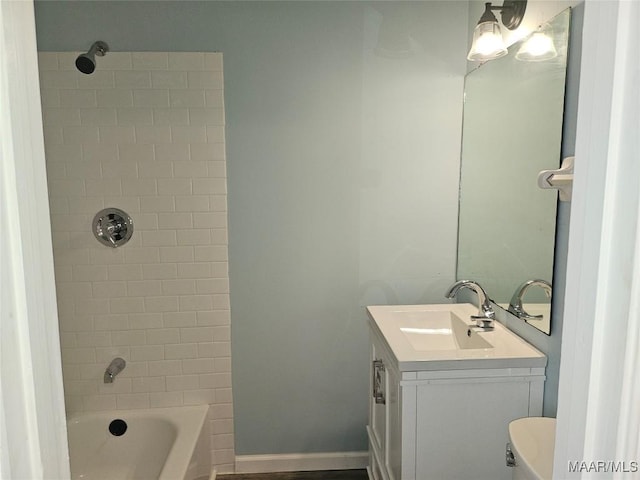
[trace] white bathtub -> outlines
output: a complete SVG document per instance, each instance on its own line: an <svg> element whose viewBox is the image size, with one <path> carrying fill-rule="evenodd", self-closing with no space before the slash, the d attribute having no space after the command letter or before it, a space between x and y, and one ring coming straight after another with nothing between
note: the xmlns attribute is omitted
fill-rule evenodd
<svg viewBox="0 0 640 480"><path fill-rule="evenodd" d="M209 465L202 465L204 452L208 451L205 427L208 405L200 406L130 410L78 414L68 418L68 433L72 479L100 479L119 480L130 479L191 480L207 469ZM126 431L117 437L109 431L110 425L116 418L126 422ZM124 425L119 421L113 426L114 433L119 434L116 427Z"/></svg>

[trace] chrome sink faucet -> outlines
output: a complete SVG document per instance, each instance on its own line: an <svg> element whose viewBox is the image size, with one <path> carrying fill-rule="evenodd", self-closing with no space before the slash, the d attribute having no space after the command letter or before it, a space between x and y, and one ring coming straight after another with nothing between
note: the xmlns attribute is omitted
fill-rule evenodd
<svg viewBox="0 0 640 480"><path fill-rule="evenodd" d="M446 298L453 299L460 290L465 288L474 292L478 297L478 311L477 315L472 315L471 319L475 321L477 326L484 330L492 330L494 327L494 321L495 313L491 305L488 297L484 289L476 282L469 280L460 280L451 286L445 295Z"/></svg>
<svg viewBox="0 0 640 480"><path fill-rule="evenodd" d="M126 365L126 361L118 356L117 358L113 359L105 371L104 376L104 383L113 383L114 377L120 373L124 369Z"/></svg>
<svg viewBox="0 0 640 480"><path fill-rule="evenodd" d="M544 315L531 315L526 312L523 306L522 301L525 294L528 289L533 286L538 286L542 288L548 298L551 298L552 290L552 285L547 281L539 279L534 279L532 280L528 280L520 285L516 290L512 296L508 310L511 313L522 319L541 319Z"/></svg>

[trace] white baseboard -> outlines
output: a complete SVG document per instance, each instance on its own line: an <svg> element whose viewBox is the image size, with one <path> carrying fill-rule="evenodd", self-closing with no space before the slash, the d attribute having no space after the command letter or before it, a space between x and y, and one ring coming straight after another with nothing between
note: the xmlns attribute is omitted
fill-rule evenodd
<svg viewBox="0 0 640 480"><path fill-rule="evenodd" d="M361 452L337 452L302 454L243 455L236 456L235 467L235 473L257 473L303 471L332 470L365 469L368 464L369 455L367 451Z"/></svg>

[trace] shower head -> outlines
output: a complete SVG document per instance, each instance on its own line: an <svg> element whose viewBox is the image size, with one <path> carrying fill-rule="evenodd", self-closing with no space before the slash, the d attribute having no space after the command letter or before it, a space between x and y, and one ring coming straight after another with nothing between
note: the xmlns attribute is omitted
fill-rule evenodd
<svg viewBox="0 0 640 480"><path fill-rule="evenodd" d="M82 54L77 57L75 64L79 71L86 74L91 74L95 70L96 64L95 60L95 56L103 56L109 51L109 47L105 42L101 41L95 41L87 53Z"/></svg>

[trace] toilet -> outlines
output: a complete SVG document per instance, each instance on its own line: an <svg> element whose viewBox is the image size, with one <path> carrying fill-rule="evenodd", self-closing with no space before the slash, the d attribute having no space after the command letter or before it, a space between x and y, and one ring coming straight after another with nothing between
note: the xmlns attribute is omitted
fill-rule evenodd
<svg viewBox="0 0 640 480"><path fill-rule="evenodd" d="M513 469L512 480L551 480L552 476L555 437L556 419L543 417L525 417L510 422L509 427L510 448L513 458L508 463Z"/></svg>

